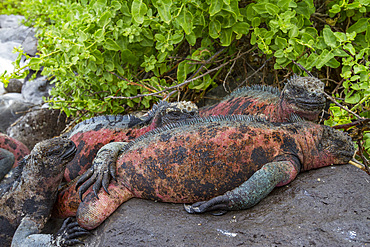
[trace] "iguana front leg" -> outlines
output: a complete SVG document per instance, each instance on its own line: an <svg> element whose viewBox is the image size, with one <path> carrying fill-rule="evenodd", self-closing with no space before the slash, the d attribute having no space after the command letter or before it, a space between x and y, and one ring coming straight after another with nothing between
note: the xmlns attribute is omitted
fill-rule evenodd
<svg viewBox="0 0 370 247"><path fill-rule="evenodd" d="M70 246L76 244L82 244L82 242L76 238L89 234L89 232L78 225L78 223L70 218L68 218L64 221L62 226L59 231L55 234L39 234L40 230L40 225L33 220L26 216L22 220L15 233L12 240L11 247L31 247L65 246Z"/></svg>
<svg viewBox="0 0 370 247"><path fill-rule="evenodd" d="M287 184L295 178L299 171L296 163L289 161L280 161L278 162L273 162L265 164L262 168L253 174L248 180L238 187L212 199L207 201L198 202L191 205L185 205L185 210L189 213L202 213L215 210L238 210L250 208L255 205L265 197L277 186L281 186Z"/></svg>
<svg viewBox="0 0 370 247"><path fill-rule="evenodd" d="M79 196L82 201L82 196L93 183L93 189L96 197L98 198L98 193L102 185L104 189L109 195L108 187L111 177L116 180L116 163L119 153L123 146L127 145L127 142L113 142L105 145L99 150L93 162L92 167L85 172L79 179L76 184L76 190L79 186Z"/></svg>

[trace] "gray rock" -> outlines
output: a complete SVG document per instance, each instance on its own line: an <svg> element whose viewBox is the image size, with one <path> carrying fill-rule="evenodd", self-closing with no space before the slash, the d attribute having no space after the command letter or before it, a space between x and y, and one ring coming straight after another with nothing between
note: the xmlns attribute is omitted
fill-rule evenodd
<svg viewBox="0 0 370 247"><path fill-rule="evenodd" d="M253 208L247 210L233 211L221 216L214 216L209 214L197 215L188 214L183 210L183 205L157 202L139 199L132 199L124 204L100 226L92 232L94 234L84 241L85 246L188 246L366 246L370 241L370 192L369 188L370 178L366 173L350 165L344 166L333 166L302 173L298 178L288 185L274 190L270 195Z"/></svg>
<svg viewBox="0 0 370 247"><path fill-rule="evenodd" d="M37 51L37 43L38 41L36 37L35 39L35 35L34 31L31 31L26 38L22 43L23 51L27 54L31 56L35 56Z"/></svg>
<svg viewBox="0 0 370 247"><path fill-rule="evenodd" d="M48 81L46 76L42 76L38 77L38 76L33 80L29 80L25 79L22 89L22 94L25 100L34 104L41 104L44 102L42 98L43 97L49 97L49 92L54 85L52 84Z"/></svg>
<svg viewBox="0 0 370 247"><path fill-rule="evenodd" d="M22 21L25 19L23 16L17 15L0 15L0 28L14 28L20 26Z"/></svg>
<svg viewBox="0 0 370 247"><path fill-rule="evenodd" d="M0 57L4 59L9 60L9 63L14 62L18 56L18 53L14 53L12 52L14 48L15 47L19 47L20 45L20 43L13 41L9 41L2 43L0 41ZM12 71L7 71L10 72Z"/></svg>
<svg viewBox="0 0 370 247"><path fill-rule="evenodd" d="M11 41L19 43L19 46L33 30L32 28L24 26L18 26L20 27L12 28L1 28L0 31L0 42L6 42Z"/></svg>
<svg viewBox="0 0 370 247"><path fill-rule="evenodd" d="M58 110L45 108L40 108L42 109L33 110L21 117L11 126L6 130L7 135L18 140L27 146L30 150L33 149L34 145L39 142L56 136L60 135L61 131L66 127L66 115Z"/></svg>
<svg viewBox="0 0 370 247"><path fill-rule="evenodd" d="M33 106L33 104L24 101L24 100L21 94L15 93L9 93L4 95L0 95L0 132L5 132L8 127L17 119L23 115L29 108Z"/></svg>
<svg viewBox="0 0 370 247"><path fill-rule="evenodd" d="M22 88L22 84L23 85L21 80L15 79L10 79L8 84L7 87L5 87L6 92L11 93L21 93Z"/></svg>

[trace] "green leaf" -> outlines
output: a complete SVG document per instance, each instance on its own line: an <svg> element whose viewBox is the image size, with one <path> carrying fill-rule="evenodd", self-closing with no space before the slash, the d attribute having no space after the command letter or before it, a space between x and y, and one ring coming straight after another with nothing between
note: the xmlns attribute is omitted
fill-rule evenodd
<svg viewBox="0 0 370 247"><path fill-rule="evenodd" d="M348 28L346 32L348 33L357 32L355 33L360 33L366 31L368 24L368 20L370 19L366 18L362 18L360 19L354 24Z"/></svg>
<svg viewBox="0 0 370 247"><path fill-rule="evenodd" d="M256 5L252 3L248 5L246 12L246 17L250 22L255 16L256 18L257 13L254 9L253 6Z"/></svg>
<svg viewBox="0 0 370 247"><path fill-rule="evenodd" d="M365 39L367 42L369 47L370 45L370 25L368 25L366 30Z"/></svg>
<svg viewBox="0 0 370 247"><path fill-rule="evenodd" d="M235 33L240 34L244 34L244 35L248 34L250 25L248 23L244 22L237 22L232 28Z"/></svg>
<svg viewBox="0 0 370 247"><path fill-rule="evenodd" d="M110 11L105 11L107 12L104 12L102 16L100 18L98 22L99 26L103 27L111 21L111 19L112 15Z"/></svg>
<svg viewBox="0 0 370 247"><path fill-rule="evenodd" d="M172 0L156 0L158 1L153 1L153 4L155 4L155 8L156 7L161 18L165 23L169 24L171 20L171 12Z"/></svg>
<svg viewBox="0 0 370 247"><path fill-rule="evenodd" d="M144 17L147 11L147 7L145 3L144 4L142 0L133 0L131 8L131 11L134 19L137 23L142 24L144 21Z"/></svg>
<svg viewBox="0 0 370 247"><path fill-rule="evenodd" d="M196 36L194 32L189 33L191 34L185 36L186 39L191 46L194 46L196 42Z"/></svg>
<svg viewBox="0 0 370 247"><path fill-rule="evenodd" d="M120 50L120 47L115 41L110 38L109 38L107 39L106 40L106 41L104 45L104 49L105 48L109 50L113 50L116 51Z"/></svg>
<svg viewBox="0 0 370 247"><path fill-rule="evenodd" d="M211 38L215 39L219 37L219 33L221 32L221 23L216 19L212 20L211 21L209 24L209 34Z"/></svg>
<svg viewBox="0 0 370 247"><path fill-rule="evenodd" d="M335 14L340 12L341 10L340 6L338 4L334 4L330 10L329 11L330 13L334 13Z"/></svg>
<svg viewBox="0 0 370 247"><path fill-rule="evenodd" d="M126 49L121 51L121 56L123 61L133 65L135 64L138 58L128 49Z"/></svg>
<svg viewBox="0 0 370 247"><path fill-rule="evenodd" d="M97 30L94 34L95 39L98 43L99 42L103 41L104 37L104 30L102 29Z"/></svg>
<svg viewBox="0 0 370 247"><path fill-rule="evenodd" d="M284 9L288 7L290 2L292 1L290 0L279 0L277 3L278 6L282 9Z"/></svg>
<svg viewBox="0 0 370 247"><path fill-rule="evenodd" d="M120 2L116 0L113 0L111 4L111 7L116 11L120 9L121 9L122 6Z"/></svg>
<svg viewBox="0 0 370 247"><path fill-rule="evenodd" d="M220 34L220 41L222 46L229 46L231 42L232 38L232 28L228 28L226 29L222 29L222 32Z"/></svg>
<svg viewBox="0 0 370 247"><path fill-rule="evenodd" d="M270 3L266 3L265 6L267 12L271 15L275 15L279 13L279 7L275 5Z"/></svg>
<svg viewBox="0 0 370 247"><path fill-rule="evenodd" d="M329 46L333 48L335 48L337 46L336 37L332 31L329 26L326 25L324 29L323 30L323 35L325 43Z"/></svg>
<svg viewBox="0 0 370 247"><path fill-rule="evenodd" d="M40 67L43 61L41 58L33 57L29 60L31 61L28 63L29 68L30 68L34 70L39 70Z"/></svg>
<svg viewBox="0 0 370 247"><path fill-rule="evenodd" d="M92 71L95 72L97 68L96 63L94 61L90 60L89 60L88 64L88 68Z"/></svg>
<svg viewBox="0 0 370 247"><path fill-rule="evenodd" d="M361 97L359 93L354 93L354 94L350 96L348 95L346 95L345 100L345 102L350 104L354 104L358 103L361 99Z"/></svg>
<svg viewBox="0 0 370 247"><path fill-rule="evenodd" d="M332 68L338 68L341 64L334 58L332 58L332 59L328 61L326 65Z"/></svg>
<svg viewBox="0 0 370 247"><path fill-rule="evenodd" d="M79 33L78 41L80 42L84 42L88 37L86 33L82 31L80 32Z"/></svg>
<svg viewBox="0 0 370 247"><path fill-rule="evenodd" d="M356 53L355 49L352 44L348 43L342 47L344 48L344 49L349 51L352 55L355 55Z"/></svg>
<svg viewBox="0 0 370 247"><path fill-rule="evenodd" d="M334 32L334 34L339 42L345 42L347 39L346 35L344 34L346 33L338 32Z"/></svg>
<svg viewBox="0 0 370 247"><path fill-rule="evenodd" d="M221 11L223 5L223 1L221 0L211 0L211 3L209 8L209 12L210 16L214 16L216 14Z"/></svg>
<svg viewBox="0 0 370 247"><path fill-rule="evenodd" d="M321 69L321 67L322 67L328 63L333 57L334 59L334 56L331 51L325 50L320 54L320 55L318 59L318 63L316 64L316 68Z"/></svg>
<svg viewBox="0 0 370 247"><path fill-rule="evenodd" d="M185 8L184 7L178 17L179 18L176 18L177 21L183 29L187 35L188 35L192 32L193 26L192 20L193 18L192 14Z"/></svg>
<svg viewBox="0 0 370 247"><path fill-rule="evenodd" d="M262 20L258 17L255 17L252 21L251 25L253 26L251 27L258 27L260 25L261 21Z"/></svg>
<svg viewBox="0 0 370 247"><path fill-rule="evenodd" d="M288 44L286 39L278 36L275 38L275 43L279 48L279 49L287 47Z"/></svg>
<svg viewBox="0 0 370 247"><path fill-rule="evenodd" d="M265 4L261 4L263 3L259 4L252 5L254 6L252 7L255 12L261 15L261 14L268 13L266 9Z"/></svg>
<svg viewBox="0 0 370 247"><path fill-rule="evenodd" d="M177 69L177 79L179 83L181 83L185 81L187 77L188 72L187 70L188 66L187 65L188 61L185 60L185 61L180 62Z"/></svg>

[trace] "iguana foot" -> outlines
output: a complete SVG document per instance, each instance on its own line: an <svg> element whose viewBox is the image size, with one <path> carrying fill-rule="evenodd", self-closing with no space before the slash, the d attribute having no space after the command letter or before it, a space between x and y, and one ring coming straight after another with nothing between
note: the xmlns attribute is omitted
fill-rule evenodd
<svg viewBox="0 0 370 247"><path fill-rule="evenodd" d="M70 217L64 221L62 226L58 232L52 237L52 244L56 246L71 246L77 244L82 244L84 243L77 238L87 235L91 233L78 225L74 218Z"/></svg>
<svg viewBox="0 0 370 247"><path fill-rule="evenodd" d="M215 215L220 215L225 213L224 211L229 209L229 199L226 195L222 195L211 199L212 200L198 202L191 205L184 205L184 207L187 212L192 214L197 213L202 213L210 211L220 210L221 214L217 214Z"/></svg>
<svg viewBox="0 0 370 247"><path fill-rule="evenodd" d="M92 167L85 172L78 180L76 184L76 189L78 189L80 199L82 200L83 195L88 189L93 184L93 190L95 195L99 200L98 193L101 187L109 194L108 190L108 186L110 182L111 177L116 181L116 163L118 155L123 146L127 144L126 142L113 142L107 144L100 149L97 154L93 162Z"/></svg>

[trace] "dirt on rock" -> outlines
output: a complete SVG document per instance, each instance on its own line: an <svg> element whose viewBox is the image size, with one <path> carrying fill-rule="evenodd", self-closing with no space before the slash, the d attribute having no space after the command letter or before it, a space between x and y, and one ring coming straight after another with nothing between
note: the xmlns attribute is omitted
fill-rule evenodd
<svg viewBox="0 0 370 247"><path fill-rule="evenodd" d="M194 215L186 213L181 204L163 203L139 199L132 199L125 203L99 227L92 231L93 235L84 240L85 246L176 246L370 246L370 177L364 172L350 165L327 167L302 173L289 185L276 189L256 206L247 210L233 211L221 216L216 216L209 214Z"/></svg>

